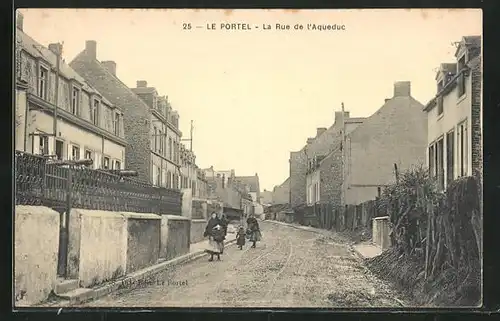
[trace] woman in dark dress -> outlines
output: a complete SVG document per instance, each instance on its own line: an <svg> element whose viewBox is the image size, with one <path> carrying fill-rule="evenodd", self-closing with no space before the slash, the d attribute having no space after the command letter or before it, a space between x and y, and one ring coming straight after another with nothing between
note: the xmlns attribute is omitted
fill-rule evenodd
<svg viewBox="0 0 500 321"><path fill-rule="evenodd" d="M253 243L251 247L256 249L256 242L261 240L262 238L259 225L258 222L254 216L255 215L251 215L247 220L247 229L249 236L249 241Z"/></svg>
<svg viewBox="0 0 500 321"><path fill-rule="evenodd" d="M213 261L214 255L216 255L218 260L220 260L220 256L223 252L224 246L225 232L222 226L220 221L217 217L215 211L212 216L208 222L204 233L204 237L209 237L208 247L204 251L211 255L209 261Z"/></svg>

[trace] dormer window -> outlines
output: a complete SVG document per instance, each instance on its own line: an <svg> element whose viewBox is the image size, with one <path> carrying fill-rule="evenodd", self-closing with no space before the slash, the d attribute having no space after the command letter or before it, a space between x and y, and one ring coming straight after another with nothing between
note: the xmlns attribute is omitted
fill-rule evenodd
<svg viewBox="0 0 500 321"><path fill-rule="evenodd" d="M71 111L73 115L79 115L79 105L80 95L80 91L78 88L74 87L73 86L72 90Z"/></svg>
<svg viewBox="0 0 500 321"><path fill-rule="evenodd" d="M464 72L460 72L466 67L465 61L466 61L465 53L459 60L457 66L457 70L460 74L457 80L458 90L458 96L459 98L463 96L464 95L466 90L465 85L465 76Z"/></svg>
<svg viewBox="0 0 500 321"><path fill-rule="evenodd" d="M40 66L39 71L38 91L38 93L39 97L45 100L47 99L47 91L48 77L49 73L48 69L42 66Z"/></svg>
<svg viewBox="0 0 500 321"><path fill-rule="evenodd" d="M94 125L99 126L99 112L100 104L99 100L95 99L94 98L91 110L91 120Z"/></svg>

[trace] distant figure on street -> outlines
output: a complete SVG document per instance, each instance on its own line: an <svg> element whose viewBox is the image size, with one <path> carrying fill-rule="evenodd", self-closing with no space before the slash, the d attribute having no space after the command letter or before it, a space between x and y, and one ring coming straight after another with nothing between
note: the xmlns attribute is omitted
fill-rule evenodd
<svg viewBox="0 0 500 321"><path fill-rule="evenodd" d="M245 243L246 234L245 230L243 226L240 226L236 236L237 244L240 250L242 250Z"/></svg>
<svg viewBox="0 0 500 321"><path fill-rule="evenodd" d="M208 236L209 239L208 248L204 251L211 255L209 261L213 261L214 255L216 255L218 260L220 260L220 255L223 254L224 247L225 233L220 221L217 217L217 213L213 212L210 219L207 224L204 234L204 238Z"/></svg>
<svg viewBox="0 0 500 321"><path fill-rule="evenodd" d="M260 229L258 222L254 216L255 215L250 215L250 216L247 220L247 233L249 237L249 241L253 243L251 247L256 249L256 242L261 240L262 238L261 232Z"/></svg>

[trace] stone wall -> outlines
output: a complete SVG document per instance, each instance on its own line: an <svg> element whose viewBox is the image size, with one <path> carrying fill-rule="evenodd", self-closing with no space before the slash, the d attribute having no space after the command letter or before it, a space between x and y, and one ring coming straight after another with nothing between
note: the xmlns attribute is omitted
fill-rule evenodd
<svg viewBox="0 0 500 321"><path fill-rule="evenodd" d="M204 233L207 222L205 219L193 219L192 218L191 223L190 242L191 244L199 242L204 240L204 238L203 233Z"/></svg>
<svg viewBox="0 0 500 321"><path fill-rule="evenodd" d="M303 150L298 152L291 152L290 155L290 204L293 206L297 206L306 203L306 182L307 160L307 156Z"/></svg>
<svg viewBox="0 0 500 321"><path fill-rule="evenodd" d="M181 216L169 215L161 215L161 231L160 252L159 254L161 259L169 260L187 253L189 252L190 244L191 220Z"/></svg>
<svg viewBox="0 0 500 321"><path fill-rule="evenodd" d="M128 231L127 235L128 239L127 244L127 264L126 273L130 273L155 264L158 262L159 256L160 233L161 219L158 215L153 214L123 213L127 219L128 223L127 224Z"/></svg>
<svg viewBox="0 0 500 321"><path fill-rule="evenodd" d="M49 293L53 290L57 276L60 214L46 207L34 206L15 206L14 234L14 295L16 307L27 306L38 303L48 298Z"/></svg>
<svg viewBox="0 0 500 321"><path fill-rule="evenodd" d="M377 217L373 219L372 234L372 239L374 244L378 246L383 250L387 249L391 246L390 241L389 232L390 234L389 221L389 216L383 217Z"/></svg>
<svg viewBox="0 0 500 321"><path fill-rule="evenodd" d="M207 219L207 202L208 201L204 200L193 199L192 202L192 214L191 218L194 219Z"/></svg>
<svg viewBox="0 0 500 321"><path fill-rule="evenodd" d="M91 287L154 264L158 261L160 238L160 217L155 214L148 214L128 213L77 209L73 209L70 213L68 267L68 273L71 278L78 279L81 287Z"/></svg>
<svg viewBox="0 0 500 321"><path fill-rule="evenodd" d="M330 203L336 206L342 205L342 199L341 201L342 191L342 152L337 148L327 157L321 162L319 167L321 184L320 189L320 201Z"/></svg>
<svg viewBox="0 0 500 321"><path fill-rule="evenodd" d="M192 193L192 189L183 189L181 190L182 194L182 203L181 207L182 211L182 216L183 216L190 219L192 218L192 211L193 201L192 203L193 198ZM169 213L164 213L167 214Z"/></svg>

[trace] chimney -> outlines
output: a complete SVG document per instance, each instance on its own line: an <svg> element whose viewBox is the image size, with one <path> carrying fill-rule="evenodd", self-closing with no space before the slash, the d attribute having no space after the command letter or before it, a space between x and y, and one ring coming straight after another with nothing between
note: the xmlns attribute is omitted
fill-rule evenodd
<svg viewBox="0 0 500 321"><path fill-rule="evenodd" d="M136 83L136 87L139 88L146 88L147 86L147 81L142 80L138 80Z"/></svg>
<svg viewBox="0 0 500 321"><path fill-rule="evenodd" d="M387 103L390 99L391 98L388 98L384 99L384 102Z"/></svg>
<svg viewBox="0 0 500 321"><path fill-rule="evenodd" d="M88 56L93 59L96 59L96 48L97 44L95 40L87 40L86 43L85 50Z"/></svg>
<svg viewBox="0 0 500 321"><path fill-rule="evenodd" d="M322 134L327 130L327 128L321 127L322 128L317 128L317 132L316 137L318 137Z"/></svg>
<svg viewBox="0 0 500 321"><path fill-rule="evenodd" d="M57 43L50 43L48 47L50 51L54 53L57 56L61 55L62 48L61 44Z"/></svg>
<svg viewBox="0 0 500 321"><path fill-rule="evenodd" d="M113 61L102 61L101 63L112 75L116 76L116 63Z"/></svg>
<svg viewBox="0 0 500 321"><path fill-rule="evenodd" d="M23 31L23 21L24 17L22 13L18 11L17 10L16 21L16 28L20 30L21 31Z"/></svg>
<svg viewBox="0 0 500 321"><path fill-rule="evenodd" d="M394 97L406 97L411 96L411 82L407 81L399 81L394 83Z"/></svg>
<svg viewBox="0 0 500 321"><path fill-rule="evenodd" d="M307 141L308 146L310 144L314 141L314 138L308 138Z"/></svg>
<svg viewBox="0 0 500 321"><path fill-rule="evenodd" d="M335 117L334 122L336 123L340 123L342 120L342 111L336 111L335 113ZM344 120L350 118L350 112L348 111L344 111Z"/></svg>

